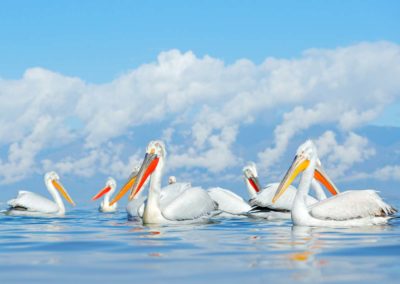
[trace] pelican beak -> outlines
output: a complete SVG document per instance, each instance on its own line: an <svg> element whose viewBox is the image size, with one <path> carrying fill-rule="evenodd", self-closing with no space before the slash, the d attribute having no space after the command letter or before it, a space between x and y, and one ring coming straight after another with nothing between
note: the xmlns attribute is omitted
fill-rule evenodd
<svg viewBox="0 0 400 284"><path fill-rule="evenodd" d="M291 165L280 184L279 185L277 190L272 200L272 203L275 203L286 190L299 174L307 168L310 162L308 160L301 156L296 155Z"/></svg>
<svg viewBox="0 0 400 284"><path fill-rule="evenodd" d="M248 180L251 185L255 191L255 192L259 193L260 192L262 187L260 185L259 181L257 177L251 176L253 177L249 177Z"/></svg>
<svg viewBox="0 0 400 284"><path fill-rule="evenodd" d="M98 199L107 193L110 192L111 188L111 186L107 186L105 187L101 190L94 196L92 198L93 201Z"/></svg>
<svg viewBox="0 0 400 284"><path fill-rule="evenodd" d="M336 195L341 192L331 180L321 166L317 166L314 173L314 178L324 185L332 195Z"/></svg>
<svg viewBox="0 0 400 284"><path fill-rule="evenodd" d="M56 179L54 179L51 181L54 186L68 202L74 206L75 206L75 203L69 195L65 189L62 185L63 184L59 183Z"/></svg>
<svg viewBox="0 0 400 284"><path fill-rule="evenodd" d="M137 172L133 172L128 179L128 180L121 189L118 193L109 204L111 206L117 202L119 200L127 193L129 189L131 189L136 180L137 176Z"/></svg>
<svg viewBox="0 0 400 284"><path fill-rule="evenodd" d="M159 158L156 154L152 153L146 153L144 160L139 171L137 175L137 177L131 191L129 198L129 200L132 200L139 193L143 186L149 176L153 173L157 166L159 161Z"/></svg>

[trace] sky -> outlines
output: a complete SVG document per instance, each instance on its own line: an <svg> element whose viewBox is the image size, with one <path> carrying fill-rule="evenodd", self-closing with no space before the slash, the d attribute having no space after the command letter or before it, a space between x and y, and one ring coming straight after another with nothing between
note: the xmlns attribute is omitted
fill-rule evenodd
<svg viewBox="0 0 400 284"><path fill-rule="evenodd" d="M73 196L83 203L101 187L108 176L114 176L120 185L134 166L140 163L147 143L156 138L166 142L168 154L167 173L197 185L227 187L246 197L240 169L250 160L257 163L262 183L278 181L289 166L298 145L309 138L316 142L322 162L332 177L343 187L373 186L395 195L400 179L400 149L400 25L398 1L100 1L6 1L0 6L0 200L12 197L18 189L46 192L41 178L46 171L56 170Z"/></svg>

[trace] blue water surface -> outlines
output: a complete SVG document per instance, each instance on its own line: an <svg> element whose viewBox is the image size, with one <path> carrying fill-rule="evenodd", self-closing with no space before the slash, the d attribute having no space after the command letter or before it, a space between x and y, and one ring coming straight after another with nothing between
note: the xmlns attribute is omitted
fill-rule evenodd
<svg viewBox="0 0 400 284"><path fill-rule="evenodd" d="M144 226L138 221L128 221L123 208L113 214L98 213L97 208L71 209L64 218L35 218L0 215L0 283L91 283L98 281L117 283L139 283L144 280L153 283L263 283L315 282L338 283L360 282L365 283L399 283L400 275L400 219L393 219L389 225L339 229L325 228L293 227L290 221L272 221L244 218L229 219L217 218L211 223L198 225ZM393 204L399 208L400 202Z"/></svg>

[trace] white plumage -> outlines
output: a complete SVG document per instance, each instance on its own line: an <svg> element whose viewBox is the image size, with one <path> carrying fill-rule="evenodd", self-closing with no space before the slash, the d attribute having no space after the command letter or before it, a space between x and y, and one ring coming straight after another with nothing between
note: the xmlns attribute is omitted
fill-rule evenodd
<svg viewBox="0 0 400 284"><path fill-rule="evenodd" d="M223 215L240 215L247 214L247 212L251 210L251 206L241 197L233 192L229 190L218 187L208 189L208 193L211 197L218 205L218 209L227 214Z"/></svg>
<svg viewBox="0 0 400 284"><path fill-rule="evenodd" d="M197 187L180 187L170 193L168 189L161 190L161 182L166 154L165 145L160 141L151 141L148 146L146 151L146 155L135 181L129 199L133 200L138 193L142 190L147 179L150 178L150 186L148 196L144 206L142 221L146 224L180 223L185 222L185 223L202 222L206 221L211 217L219 213L217 203L213 201L206 191ZM176 183L169 186L176 186Z"/></svg>
<svg viewBox="0 0 400 284"><path fill-rule="evenodd" d="M109 213L115 212L116 211L118 206L117 203L110 205L110 198L115 191L116 187L116 180L111 177L109 177L106 182L106 183L105 187L96 194L92 199L92 200L96 200L101 197L104 196L104 198L100 204L99 209L100 212Z"/></svg>
<svg viewBox="0 0 400 284"><path fill-rule="evenodd" d="M55 202L48 199L40 195L33 192L27 191L19 191L17 197L8 201L7 204L10 206L10 213L16 213L16 215L25 215L27 212L28 214L36 212L39 213L58 213L60 210L59 206ZM20 211L18 212L11 212L12 211Z"/></svg>
<svg viewBox="0 0 400 284"><path fill-rule="evenodd" d="M243 169L243 176L250 198L249 203L253 209L247 214L252 217L271 219L290 219L290 213L297 191L295 187L289 186L284 196L281 197L277 202L273 203L272 200L278 188L279 183L270 183L265 188L261 188L258 178L257 168L254 162L249 162ZM316 180L313 180L313 188L318 198L324 199L326 196ZM317 199L307 194L306 199L306 204L309 206L317 202Z"/></svg>
<svg viewBox="0 0 400 284"><path fill-rule="evenodd" d="M217 210L218 206L210 197L206 191L199 187L192 187L185 190L179 195L174 198L169 198L169 202L162 202L160 199L160 207L163 217L168 220L182 221L185 220L193 220L207 218L213 215L215 210Z"/></svg>
<svg viewBox="0 0 400 284"><path fill-rule="evenodd" d="M59 193L69 202L73 205L75 204L70 197L65 189L59 181L59 176L54 172L49 172L45 174L44 179L45 184L49 192L52 196L54 201L48 199L38 194L28 191L19 191L17 197L8 201L7 204L11 207L7 210L6 214L10 215L23 216L31 216L52 215L63 216L65 213L65 207Z"/></svg>
<svg viewBox="0 0 400 284"><path fill-rule="evenodd" d="M394 213L394 209L389 205L385 203L375 190L349 190L341 193L328 199L322 201L315 204L310 207L310 215L316 218L323 219L345 220L359 218L363 218L373 216L386 216Z"/></svg>
<svg viewBox="0 0 400 284"><path fill-rule="evenodd" d="M383 201L376 191L372 190L355 190L343 192L314 204L309 207L305 204L304 199L308 192L311 184L316 167L320 168L321 173L332 188L336 188L334 185L322 170L315 145L309 140L298 148L295 159L279 186L279 188L273 200L274 202L283 195L286 189L298 174L302 173L300 183L293 205L291 216L294 224L302 226L320 226L337 227L360 226L380 224L385 224L397 210Z"/></svg>
<svg viewBox="0 0 400 284"><path fill-rule="evenodd" d="M191 183L185 183L179 182L178 184L175 180L175 183L170 184L162 188L160 196L160 207L165 207L169 203L180 195L187 189L191 187ZM126 210L128 214L128 219L143 218L144 207L148 197L141 195L142 189L135 197L135 198L129 201L127 205ZM142 186L145 187L149 180Z"/></svg>
<svg viewBox="0 0 400 284"><path fill-rule="evenodd" d="M287 191L284 196L277 201L276 203L272 203L272 200L278 188L279 183L271 183L266 186L257 196L257 197L250 200L250 205L262 207L279 210L285 210L290 211L292 207L297 191L295 187L291 186L287 189ZM306 203L308 206L313 204L317 202L318 200L308 194L306 197Z"/></svg>

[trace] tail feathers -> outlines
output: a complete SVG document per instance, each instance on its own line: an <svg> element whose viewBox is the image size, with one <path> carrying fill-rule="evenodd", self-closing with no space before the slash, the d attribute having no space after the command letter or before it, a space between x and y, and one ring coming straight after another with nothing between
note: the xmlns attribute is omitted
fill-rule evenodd
<svg viewBox="0 0 400 284"><path fill-rule="evenodd" d="M377 197L378 205L380 206L381 210L381 215L379 216L389 216L395 214L397 211L397 209L392 206L388 204L379 196L377 192L375 192L375 193Z"/></svg>
<svg viewBox="0 0 400 284"><path fill-rule="evenodd" d="M380 216L388 216L393 215L399 211L395 208L389 205L388 206L388 207L384 209L382 209L382 215Z"/></svg>
<svg viewBox="0 0 400 284"><path fill-rule="evenodd" d="M367 191L364 191L369 193L371 197L371 201L369 202L375 202L376 206L371 208L376 208L371 210L375 211L376 212L371 212L372 214L370 215L374 215L378 217L383 217L390 216L396 213L397 209L390 205L386 203L383 199L378 193L378 191L374 190L365 190Z"/></svg>

